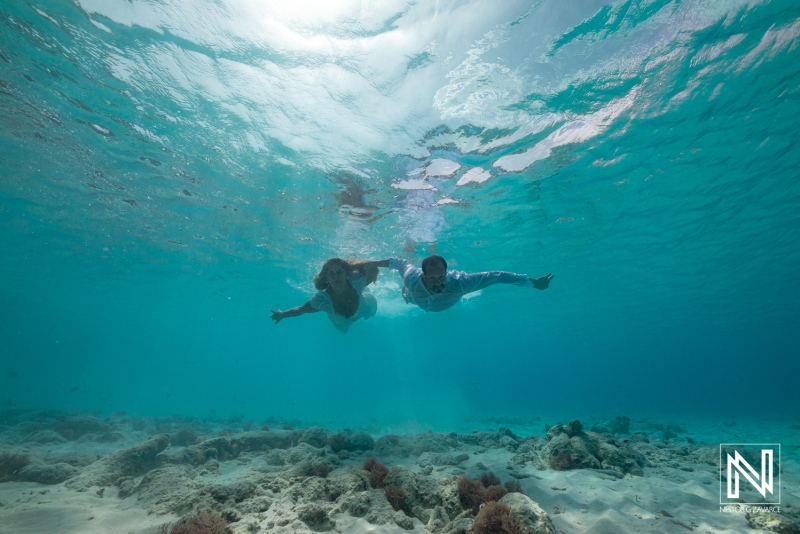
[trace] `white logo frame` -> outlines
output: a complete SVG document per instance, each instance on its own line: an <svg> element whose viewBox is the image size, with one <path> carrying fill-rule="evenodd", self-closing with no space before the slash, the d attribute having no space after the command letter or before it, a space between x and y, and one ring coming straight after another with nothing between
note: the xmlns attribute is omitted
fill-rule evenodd
<svg viewBox="0 0 800 534"><path fill-rule="evenodd" d="M780 505L781 497L781 445L777 443L725 443L720 445L719 471L720 475L720 505ZM778 489L777 494L778 498L777 502L742 503L731 499L737 499L739 494L739 475L742 474L752 487L766 498L766 490L773 487L769 492L774 498L774 471L777 467L777 482ZM767 449L761 448L761 456L762 460L761 475L741 456L737 447L771 447ZM726 487L730 487L732 478L736 480L736 496L731 496ZM725 461L723 461L723 447L729 447L734 449L734 458L729 453L725 452ZM744 465L755 478L759 479L760 487L746 471L742 470L740 464ZM768 466L763 463L766 456L770 457L770 465ZM777 463L773 456L773 452L777 446ZM769 484L764 479L768 471L770 477ZM727 484L723 484L723 475L727 475ZM734 474L730 471L733 464L735 470Z"/></svg>

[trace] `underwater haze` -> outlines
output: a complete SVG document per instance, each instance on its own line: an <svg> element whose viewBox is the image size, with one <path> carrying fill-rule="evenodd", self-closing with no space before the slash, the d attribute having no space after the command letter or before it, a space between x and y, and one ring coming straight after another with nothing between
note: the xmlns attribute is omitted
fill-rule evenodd
<svg viewBox="0 0 800 534"><path fill-rule="evenodd" d="M3 2L0 11L0 388L4 410L59 410L156 416L273 418L342 427L453 429L506 420L555 422L560 418L599 416L797 420L800 405L800 5L789 0L516 1L430 0L257 2L252 0L44 0ZM496 284L444 312L428 313L403 301L398 273L383 268L375 286L378 314L341 334L322 313L272 323L269 311L302 305L314 293L313 278L326 258L382 259L397 255L416 263L435 251L462 272L502 270L554 278L546 291Z"/></svg>

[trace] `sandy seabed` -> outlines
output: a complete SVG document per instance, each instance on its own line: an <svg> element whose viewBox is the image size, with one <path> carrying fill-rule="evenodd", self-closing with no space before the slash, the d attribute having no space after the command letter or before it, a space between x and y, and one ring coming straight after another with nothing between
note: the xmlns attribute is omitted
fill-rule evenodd
<svg viewBox="0 0 800 534"><path fill-rule="evenodd" d="M232 533L403 532L442 534L505 532L491 529L493 514L505 514L520 533L639 532L800 532L800 426L785 422L747 424L733 421L676 424L623 418L545 425L540 418L503 424L502 419L482 426L495 429L460 432L385 433L374 429L329 429L272 420L263 425L238 420L212 421L184 418L140 418L118 413L111 416L10 410L0 413L0 533L167 533L175 525L207 512L224 521ZM720 443L752 442L755 435L771 437L760 442L781 443L780 505L720 505Z"/></svg>

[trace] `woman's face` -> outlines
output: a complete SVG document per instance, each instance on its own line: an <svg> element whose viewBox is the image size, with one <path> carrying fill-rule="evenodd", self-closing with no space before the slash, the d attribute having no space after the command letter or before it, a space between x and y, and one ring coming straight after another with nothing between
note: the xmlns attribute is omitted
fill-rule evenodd
<svg viewBox="0 0 800 534"><path fill-rule="evenodd" d="M333 263L328 267L327 271L326 280L329 286L337 288L342 286L343 284L347 283L347 272L344 268L340 263Z"/></svg>

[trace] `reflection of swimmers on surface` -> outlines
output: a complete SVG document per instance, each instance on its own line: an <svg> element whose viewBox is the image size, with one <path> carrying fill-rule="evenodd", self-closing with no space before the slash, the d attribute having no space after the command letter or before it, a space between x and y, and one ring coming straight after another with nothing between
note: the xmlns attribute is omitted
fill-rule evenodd
<svg viewBox="0 0 800 534"><path fill-rule="evenodd" d="M378 274L378 264L388 264L389 259L382 262L371 262L367 261L351 262L338 258L331 258L325 262L320 272L314 277L314 284L318 292L305 304L285 311L273 310L272 319L277 324L284 318L322 311L327 312L335 327L345 333L352 323L361 318L368 319L375 315L377 308L377 302L366 286L376 281Z"/></svg>
<svg viewBox="0 0 800 534"><path fill-rule="evenodd" d="M371 193L375 193L375 189L368 189L363 180L348 173L340 173L335 177L335 182L340 192L336 195L337 203L341 212L357 219L371 221L370 219L379 208L377 206L366 204L365 197Z"/></svg>
<svg viewBox="0 0 800 534"><path fill-rule="evenodd" d="M427 311L442 311L452 306L467 294L498 283L528 286L543 290L547 288L554 275L550 274L534 279L529 278L525 275L501 271L469 273L454 270L448 271L445 259L440 256L432 255L423 260L421 269L415 267L406 260L394 257L390 260L388 266L399 271L404 281L403 296L407 303L412 303ZM373 262L379 266L384 266L382 262Z"/></svg>

